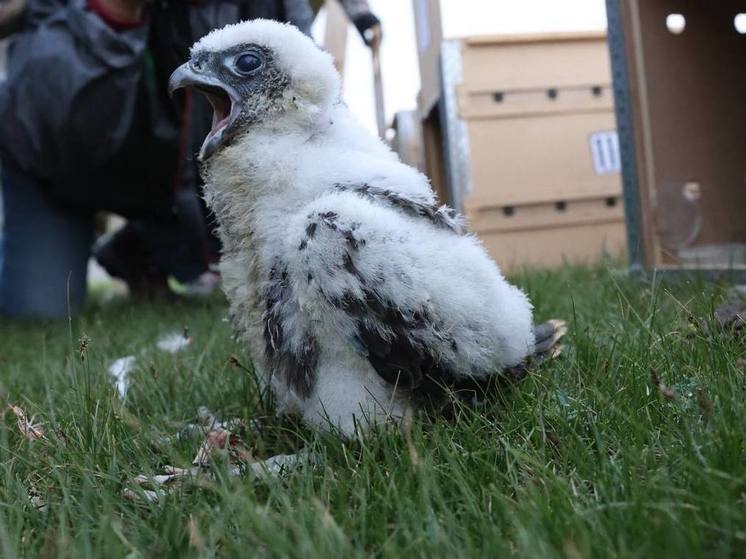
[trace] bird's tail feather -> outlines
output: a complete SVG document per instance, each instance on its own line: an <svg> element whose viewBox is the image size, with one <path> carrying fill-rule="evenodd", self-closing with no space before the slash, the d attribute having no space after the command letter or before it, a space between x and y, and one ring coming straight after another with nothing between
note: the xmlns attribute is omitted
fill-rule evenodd
<svg viewBox="0 0 746 559"><path fill-rule="evenodd" d="M462 379L450 386L440 385L437 380L432 383L437 388L431 392L437 395L428 400L430 407L442 415L454 416L461 405L474 406L489 400L498 392L508 390L543 363L556 358L561 354L563 348L560 342L567 332L567 325L565 321L557 319L553 319L534 327L535 341L534 352L518 365L508 368L499 375L492 375L485 379Z"/></svg>

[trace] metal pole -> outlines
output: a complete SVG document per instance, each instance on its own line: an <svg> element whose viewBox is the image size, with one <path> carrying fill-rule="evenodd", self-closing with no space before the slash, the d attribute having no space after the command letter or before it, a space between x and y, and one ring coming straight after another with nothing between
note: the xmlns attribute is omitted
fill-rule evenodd
<svg viewBox="0 0 746 559"><path fill-rule="evenodd" d="M371 50L374 85L376 116L379 137L386 142L386 133L387 129L385 107L384 92L382 79L380 55L380 47L382 39L381 26L376 26L366 32L366 38Z"/></svg>

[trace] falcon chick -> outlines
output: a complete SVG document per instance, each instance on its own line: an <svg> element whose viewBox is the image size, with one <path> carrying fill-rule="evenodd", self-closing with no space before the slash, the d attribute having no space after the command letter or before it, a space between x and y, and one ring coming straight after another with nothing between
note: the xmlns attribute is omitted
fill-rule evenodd
<svg viewBox="0 0 746 559"><path fill-rule="evenodd" d="M221 267L223 286L230 303L232 322L240 341L247 346L259 377L273 389L281 412L300 415L307 424L322 429L334 428L349 436L390 418L402 418L407 408L445 400L449 394L492 381L505 369L522 364L536 349L531 305L524 292L506 282L477 239L466 231L460 215L437 202L425 176L400 162L395 154L360 125L340 99L340 80L330 56L292 26L261 19L216 29L193 46L190 60L172 74L170 89L192 88L206 95L214 109L213 126L201 149L206 200L217 217L223 248ZM543 351L556 341L559 329L555 323L541 329Z"/></svg>

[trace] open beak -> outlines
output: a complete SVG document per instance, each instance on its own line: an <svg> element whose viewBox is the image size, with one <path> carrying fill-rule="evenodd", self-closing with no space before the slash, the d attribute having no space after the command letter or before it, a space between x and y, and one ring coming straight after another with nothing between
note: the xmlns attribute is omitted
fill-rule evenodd
<svg viewBox="0 0 746 559"><path fill-rule="evenodd" d="M195 71L190 63L185 63L174 71L169 80L169 92L172 97L177 90L184 89L195 90L203 94L211 104L213 112L212 128L203 143L198 157L201 162L205 161L216 152L219 147L230 139L231 126L239 116L241 108L240 97L235 90L214 77L206 73Z"/></svg>

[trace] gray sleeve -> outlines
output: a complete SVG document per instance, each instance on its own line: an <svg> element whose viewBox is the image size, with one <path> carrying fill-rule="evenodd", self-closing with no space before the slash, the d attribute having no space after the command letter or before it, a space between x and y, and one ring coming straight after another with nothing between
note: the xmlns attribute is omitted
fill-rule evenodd
<svg viewBox="0 0 746 559"><path fill-rule="evenodd" d="M9 54L7 82L0 88L0 155L30 174L42 179L64 176L100 165L114 154L124 140L132 121L142 69L148 29L144 28L118 33L109 28L99 17L73 1L62 7L58 4L47 16L31 23L27 31L17 36Z"/></svg>

